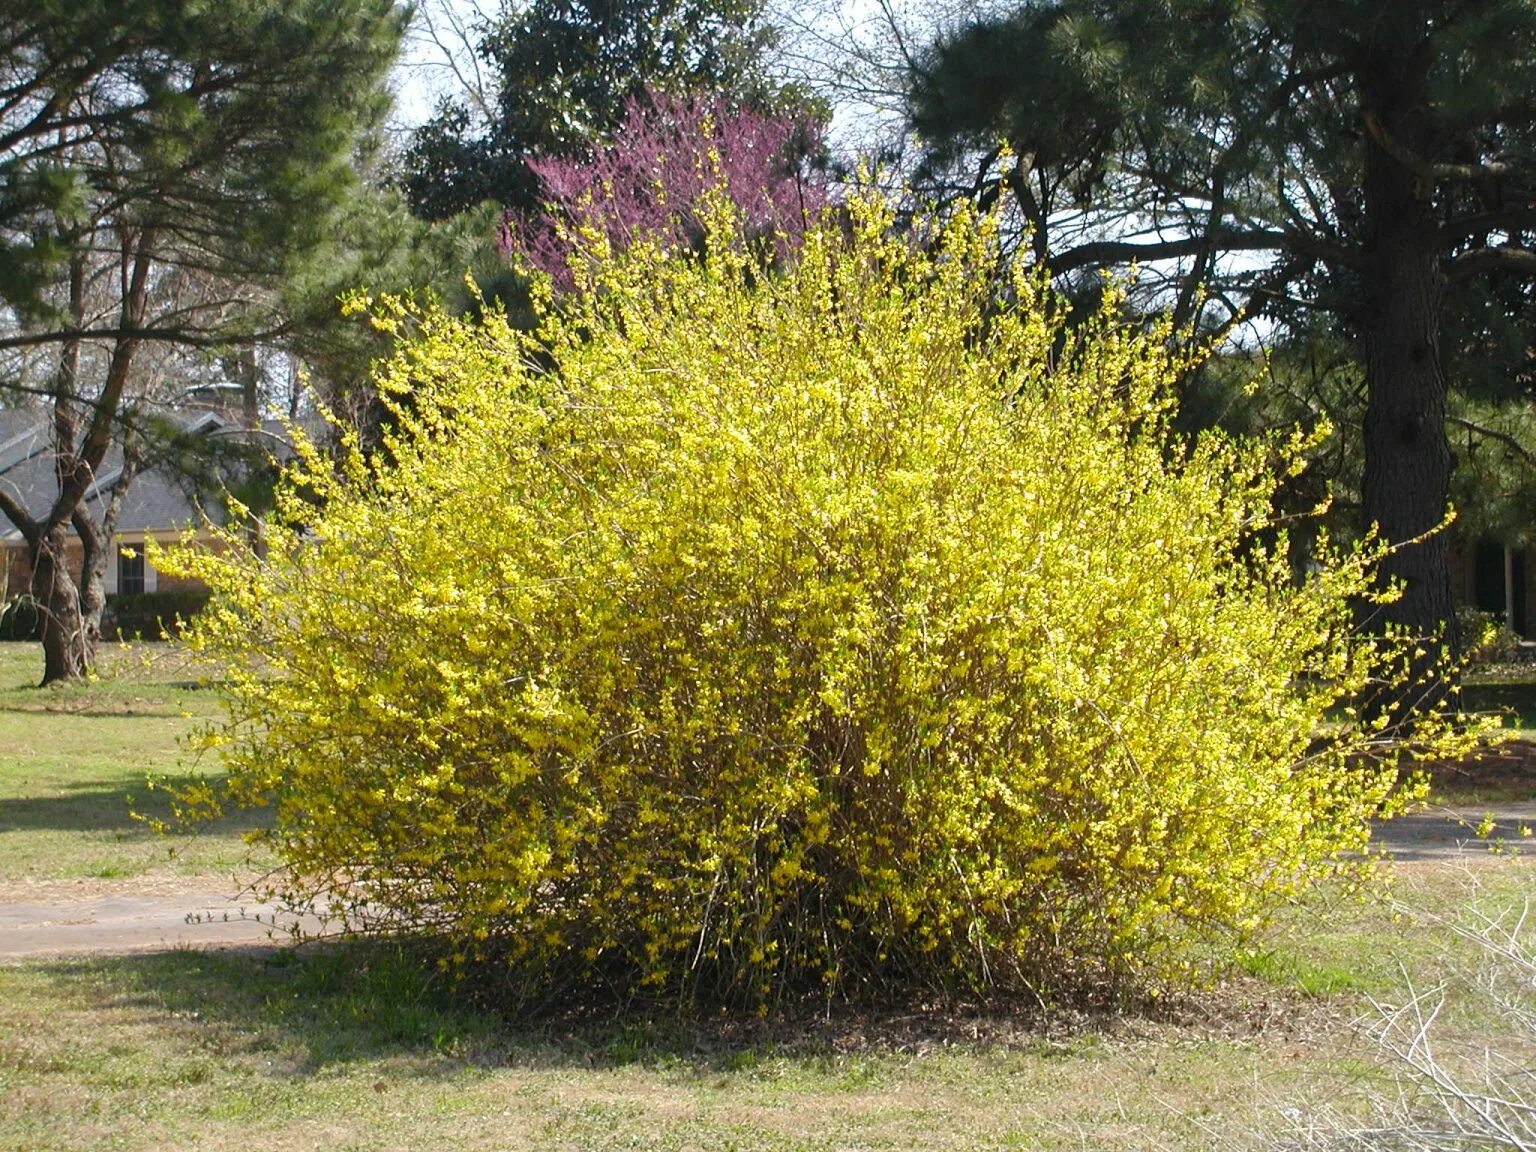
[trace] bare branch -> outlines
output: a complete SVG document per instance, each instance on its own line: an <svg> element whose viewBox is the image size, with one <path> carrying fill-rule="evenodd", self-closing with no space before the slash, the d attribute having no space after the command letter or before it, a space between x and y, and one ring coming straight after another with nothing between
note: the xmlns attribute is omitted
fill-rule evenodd
<svg viewBox="0 0 1536 1152"><path fill-rule="evenodd" d="M1529 467L1536 468L1536 456L1511 435L1476 423L1465 418L1447 415L1447 422L1464 428L1479 436L1496 441L1506 447L1522 460Z"/></svg>
<svg viewBox="0 0 1536 1152"><path fill-rule="evenodd" d="M1451 259L1443 264L1447 279L1457 282L1493 271L1509 271L1536 278L1536 250L1516 245L1503 245L1494 247L1474 249Z"/></svg>

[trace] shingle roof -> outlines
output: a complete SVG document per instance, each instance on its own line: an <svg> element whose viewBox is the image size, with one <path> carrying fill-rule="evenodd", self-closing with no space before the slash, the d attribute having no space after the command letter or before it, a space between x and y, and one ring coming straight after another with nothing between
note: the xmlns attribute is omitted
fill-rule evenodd
<svg viewBox="0 0 1536 1152"><path fill-rule="evenodd" d="M46 417L36 412L0 409L0 484L36 518L46 514L58 494L50 430ZM117 522L118 533L179 531L208 521L220 523L224 514L218 499L198 498L181 479L152 467L142 470L127 489ZM213 435L248 436L237 421L214 411L165 413L186 432ZM108 453L85 501L99 518L122 470L122 451L115 445ZM21 542L21 533L0 515L0 544L12 545ZM262 433L283 440L282 426L277 421L265 421Z"/></svg>
<svg viewBox="0 0 1536 1152"><path fill-rule="evenodd" d="M31 456L46 451L49 445L46 422L34 414L14 411L0 411L0 473L3 473Z"/></svg>

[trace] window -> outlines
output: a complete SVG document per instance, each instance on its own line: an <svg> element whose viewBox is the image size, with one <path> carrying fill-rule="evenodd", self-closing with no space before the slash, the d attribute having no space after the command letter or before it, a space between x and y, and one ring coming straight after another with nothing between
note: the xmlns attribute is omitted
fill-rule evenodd
<svg viewBox="0 0 1536 1152"><path fill-rule="evenodd" d="M142 546L136 549L120 548L118 552L118 571L117 592L124 595L141 594L145 592L145 562Z"/></svg>
<svg viewBox="0 0 1536 1152"><path fill-rule="evenodd" d="M1526 594L1526 553L1521 550L1507 548L1501 544L1484 541L1477 545L1474 552L1474 580L1473 593L1475 606L1509 624L1515 632L1525 635L1528 628Z"/></svg>

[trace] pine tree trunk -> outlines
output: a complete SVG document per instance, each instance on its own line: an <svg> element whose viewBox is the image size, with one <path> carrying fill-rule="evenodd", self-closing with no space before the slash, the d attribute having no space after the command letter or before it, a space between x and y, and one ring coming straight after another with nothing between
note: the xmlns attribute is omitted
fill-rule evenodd
<svg viewBox="0 0 1536 1152"><path fill-rule="evenodd" d="M1401 586L1401 598L1373 610L1370 623L1377 630L1400 628L1418 638L1423 655L1409 660L1407 693L1391 703L1391 712L1401 717L1410 708L1439 700L1445 688L1432 669L1446 645L1456 644L1447 533L1439 530L1447 514L1451 459L1445 428L1447 382L1441 357L1440 332L1445 283L1435 243L1437 230L1427 190L1416 174L1374 142L1367 152L1366 197L1368 267L1359 325L1366 371L1367 405L1364 421L1363 505L1365 521L1395 548L1383 564L1382 580ZM1416 148L1424 132L1411 113L1420 79L1412 74L1411 53L1389 60L1375 89L1375 115L1392 138Z"/></svg>
<svg viewBox="0 0 1536 1152"><path fill-rule="evenodd" d="M78 590L69 570L67 552L68 532L60 526L38 539L33 548L33 596L37 600L42 618L42 642L46 658L42 685L83 678L89 670L95 649L84 623Z"/></svg>

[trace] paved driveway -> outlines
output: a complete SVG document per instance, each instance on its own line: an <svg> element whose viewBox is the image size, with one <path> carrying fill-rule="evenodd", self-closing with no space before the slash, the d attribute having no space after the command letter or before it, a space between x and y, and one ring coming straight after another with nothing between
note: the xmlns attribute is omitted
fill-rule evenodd
<svg viewBox="0 0 1536 1152"><path fill-rule="evenodd" d="M324 929L318 919L281 916L242 893L224 889L192 890L151 895L115 894L42 902L0 902L0 959L43 954L76 954L201 946L264 945L288 941L295 923L312 935Z"/></svg>
<svg viewBox="0 0 1536 1152"><path fill-rule="evenodd" d="M1524 829L1536 834L1536 801L1504 802L1482 806L1432 806L1379 825L1374 834L1374 842L1388 849L1396 859L1405 862L1465 860L1500 852L1536 852L1536 835L1525 835ZM1478 830L1485 820L1492 820L1492 826L1487 837L1479 836Z"/></svg>

